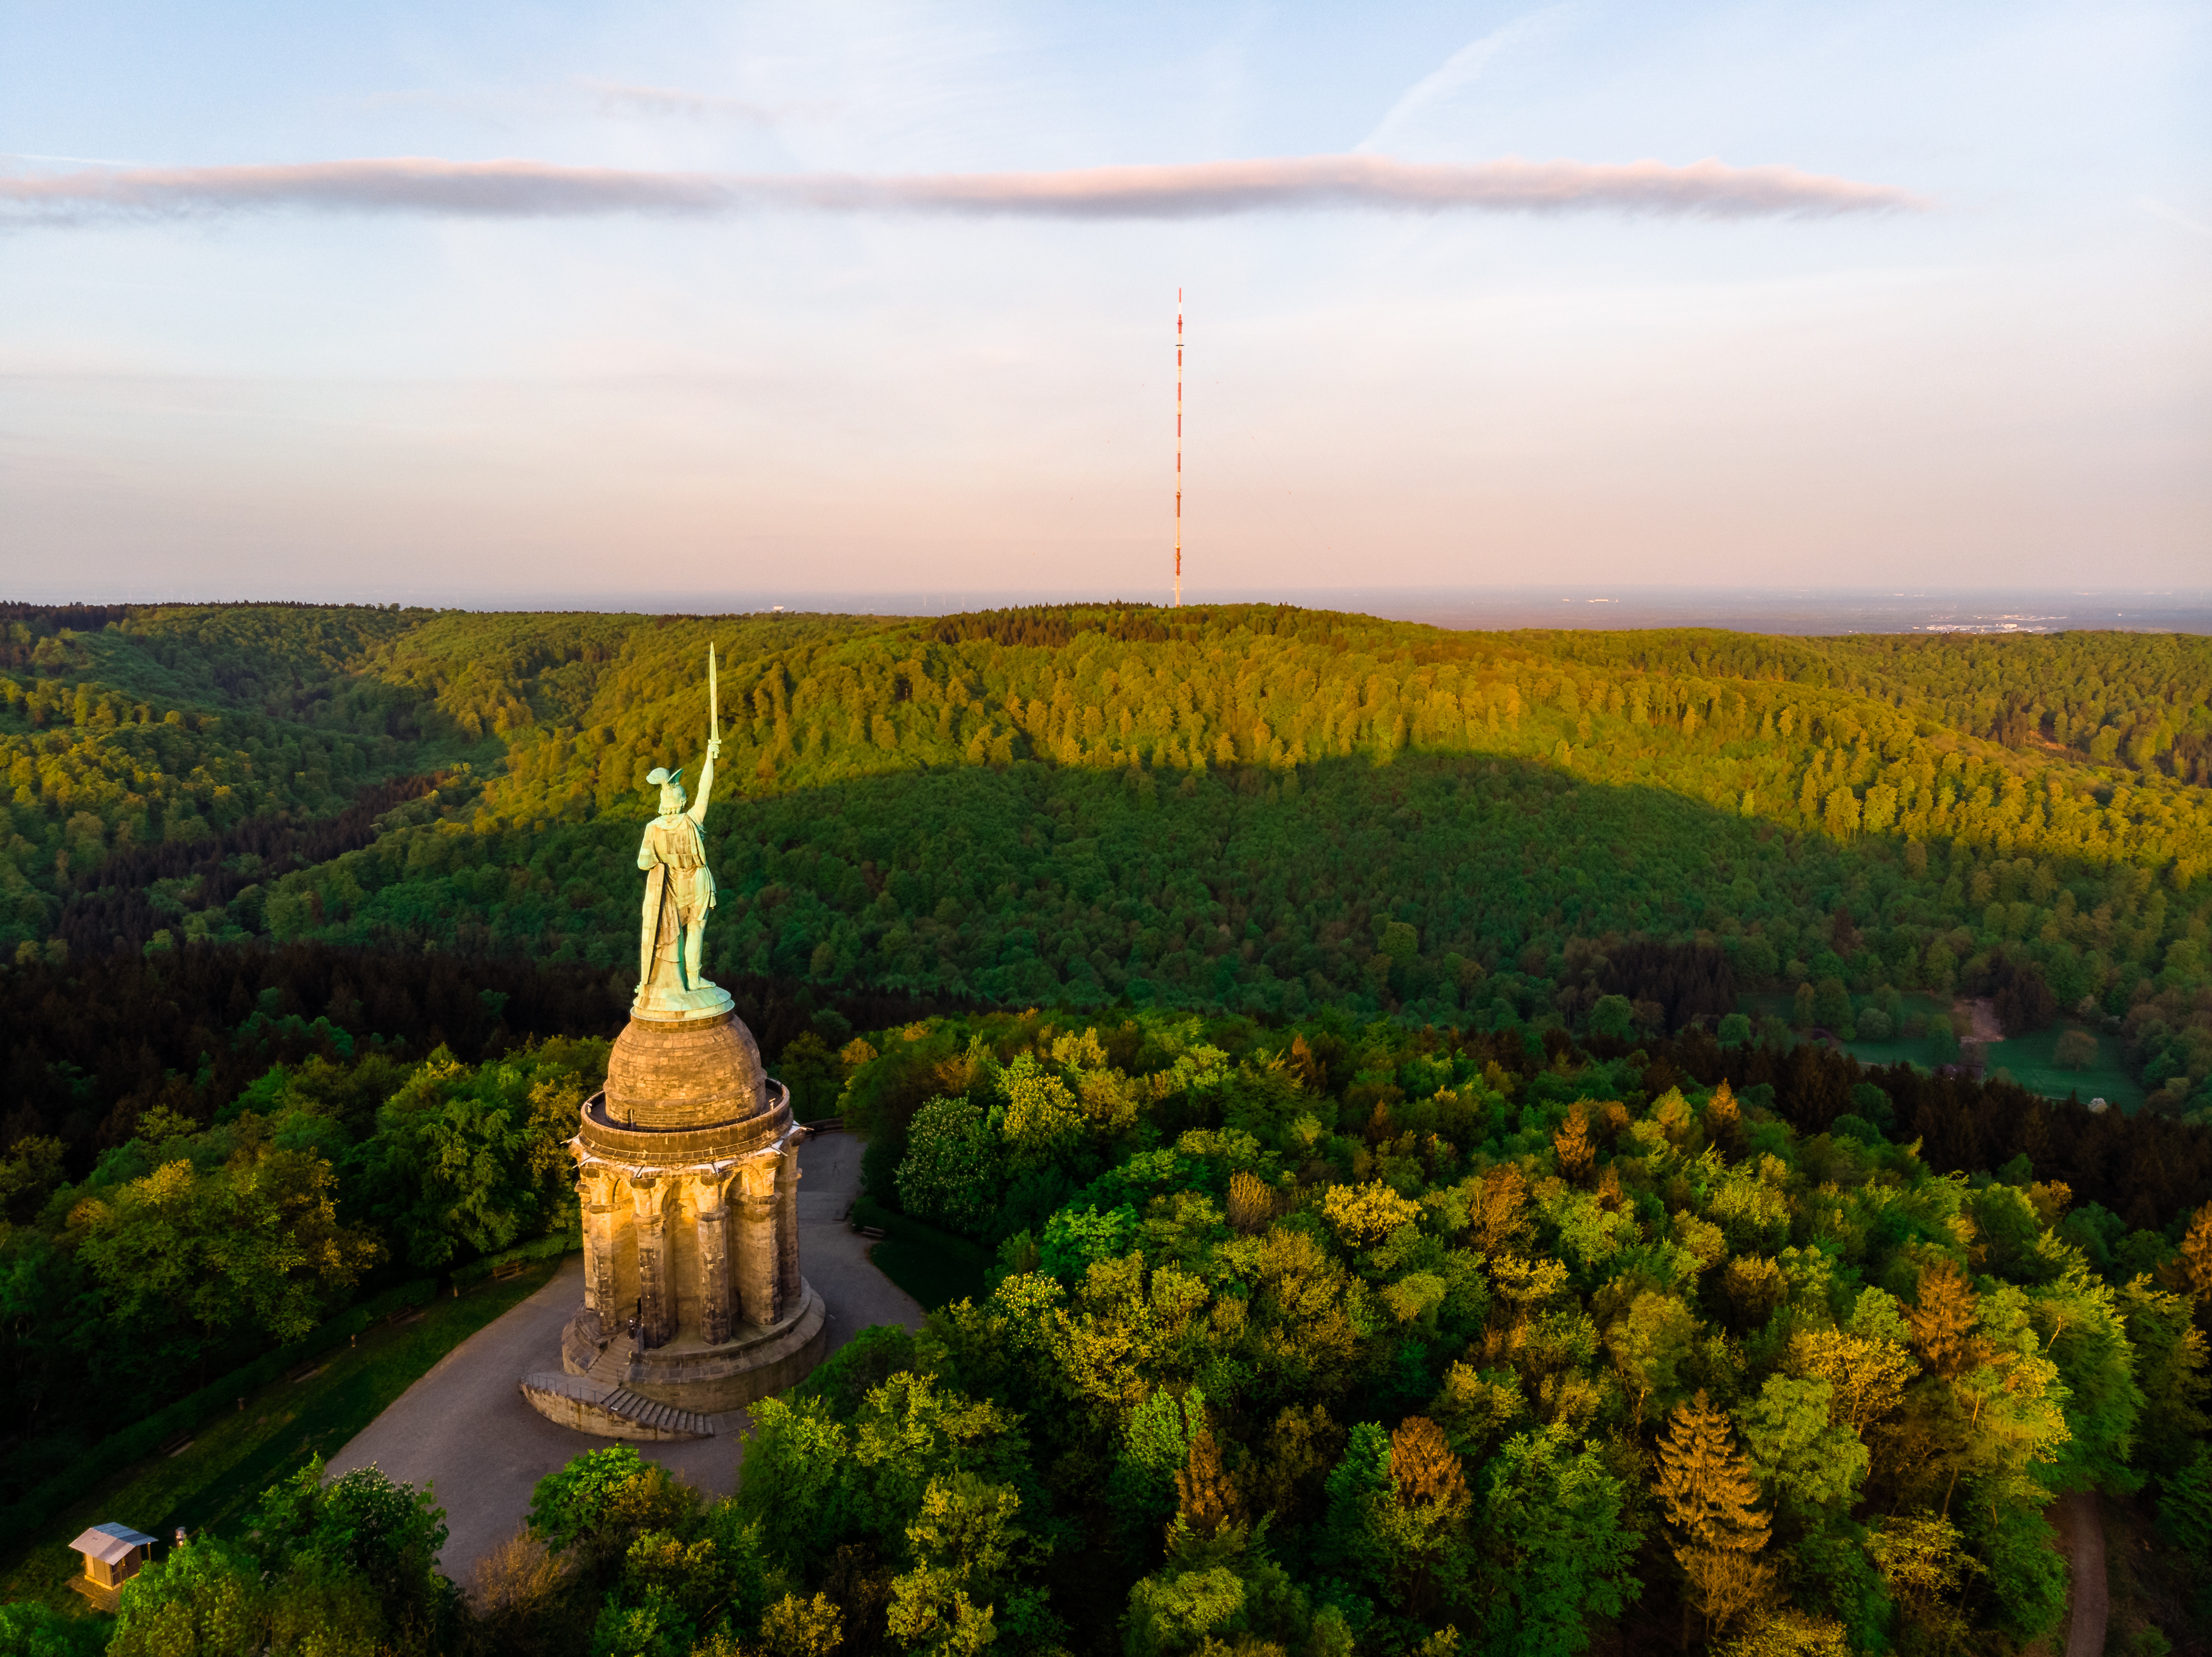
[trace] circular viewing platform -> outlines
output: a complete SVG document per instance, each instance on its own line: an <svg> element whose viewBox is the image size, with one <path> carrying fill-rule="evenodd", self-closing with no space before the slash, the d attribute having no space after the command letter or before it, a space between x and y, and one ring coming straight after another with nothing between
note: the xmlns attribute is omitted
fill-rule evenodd
<svg viewBox="0 0 2212 1657"><path fill-rule="evenodd" d="M593 1095L583 1106L580 1132L574 1143L594 1158L640 1168L671 1167L744 1156L771 1147L793 1129L787 1087L771 1078L765 1081L763 1091L768 1108L750 1118L691 1126L644 1126L617 1119L611 1113L605 1091Z"/></svg>

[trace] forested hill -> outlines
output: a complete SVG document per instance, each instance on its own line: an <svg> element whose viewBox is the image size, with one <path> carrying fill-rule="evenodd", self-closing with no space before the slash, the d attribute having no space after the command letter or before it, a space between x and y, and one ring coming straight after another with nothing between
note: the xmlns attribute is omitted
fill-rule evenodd
<svg viewBox="0 0 2212 1657"><path fill-rule="evenodd" d="M2212 641L2143 635L1796 640L1706 632L1477 634L1285 608L1057 607L936 618L520 615L277 606L30 611L0 616L0 745L9 772L0 943L15 959L179 948L253 937L523 954L626 974L635 944L635 844L655 764L699 771L707 726L706 645L720 650L724 750L708 829L723 898L710 937L711 969L1007 1004L1165 1003L1289 1016L1322 1003L1413 1019L1579 1023L1610 993L1665 1023L1728 1009L1741 991L1820 992L1832 1023L1895 1015L1901 992L2003 992L2008 1018L2073 1016L2119 1040L2160 1109L2210 1106L2212 792L2205 787Z"/></svg>

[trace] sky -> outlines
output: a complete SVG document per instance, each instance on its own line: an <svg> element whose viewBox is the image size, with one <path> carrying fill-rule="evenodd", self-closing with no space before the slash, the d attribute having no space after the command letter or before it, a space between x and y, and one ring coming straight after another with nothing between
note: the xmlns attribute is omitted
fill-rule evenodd
<svg viewBox="0 0 2212 1657"><path fill-rule="evenodd" d="M1165 600L1175 538L1176 315L1183 316L1185 594L1266 596L1331 588L2205 589L2212 568L2212 10L2199 4L1898 3L1228 4L307 4L0 0L0 599L285 598L500 605L922 592Z"/></svg>

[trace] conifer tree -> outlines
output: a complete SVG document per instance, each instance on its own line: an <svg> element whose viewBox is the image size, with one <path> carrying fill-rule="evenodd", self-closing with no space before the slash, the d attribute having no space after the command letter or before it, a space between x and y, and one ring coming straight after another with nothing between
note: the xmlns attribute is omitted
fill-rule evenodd
<svg viewBox="0 0 2212 1657"><path fill-rule="evenodd" d="M1485 1174L1469 1221L1477 1246L1492 1255L1516 1248L1524 1241L1529 1223L1528 1207L1529 1190L1526 1177L1517 1166L1508 1163L1491 1169Z"/></svg>
<svg viewBox="0 0 2212 1657"><path fill-rule="evenodd" d="M1973 1336L1978 1321L1976 1297L1972 1285L1954 1264L1945 1258L1922 1269L1916 1306L1907 1313L1914 1349L1929 1369L1948 1379L1954 1378L1978 1361L1981 1344Z"/></svg>
<svg viewBox="0 0 2212 1657"><path fill-rule="evenodd" d="M1224 1528L1244 1523L1243 1500L1227 1475L1218 1442L1210 1430L1202 1429L1191 1440L1187 1464L1175 1473L1178 1501L1176 1522L1199 1536L1210 1538Z"/></svg>
<svg viewBox="0 0 2212 1657"><path fill-rule="evenodd" d="M1660 1441L1656 1494L1674 1537L1673 1550L1690 1589L1686 1607L1698 1609L1716 1634L1771 1599L1775 1579L1774 1567L1757 1557L1771 1535L1769 1518L1756 1508L1757 1483L1748 1459L1732 1441L1728 1416L1712 1407L1702 1388L1692 1402L1675 1408L1668 1435Z"/></svg>
<svg viewBox="0 0 2212 1657"><path fill-rule="evenodd" d="M2183 1263L2191 1294L2200 1305L2212 1305L2212 1202L2208 1202L2197 1211L2181 1244Z"/></svg>
<svg viewBox="0 0 2212 1657"><path fill-rule="evenodd" d="M1706 1103L1703 1114L1708 1141L1718 1148L1724 1158L1732 1161L1741 1158L1745 1145L1740 1108L1728 1081L1723 1077Z"/></svg>
<svg viewBox="0 0 2212 1657"><path fill-rule="evenodd" d="M1441 1428L1431 1419L1417 1416L1407 1417L1391 1436L1391 1479L1399 1503L1408 1508L1428 1507L1446 1516L1466 1509L1471 1500L1460 1460Z"/></svg>
<svg viewBox="0 0 2212 1657"><path fill-rule="evenodd" d="M1579 1185L1588 1178L1595 1162L1595 1149L1589 1137L1587 1111L1579 1100L1571 1109L1565 1122L1553 1138L1561 1174L1571 1182Z"/></svg>

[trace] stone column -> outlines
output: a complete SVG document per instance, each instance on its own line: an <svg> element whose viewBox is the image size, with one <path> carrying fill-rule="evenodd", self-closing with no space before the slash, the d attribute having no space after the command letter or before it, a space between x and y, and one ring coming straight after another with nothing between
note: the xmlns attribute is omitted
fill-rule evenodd
<svg viewBox="0 0 2212 1657"><path fill-rule="evenodd" d="M582 1221L586 1306L599 1316L603 1330L611 1333L624 1314L613 1303L617 1277L616 1255L620 1219L617 1177L604 1168L586 1168L579 1178L579 1191Z"/></svg>
<svg viewBox="0 0 2212 1657"><path fill-rule="evenodd" d="M694 1176L694 1197L697 1215L697 1237L701 1280L702 1337L708 1344L720 1344L730 1339L733 1323L732 1264L729 1234L729 1209L725 1197L730 1176L711 1171Z"/></svg>
<svg viewBox="0 0 2212 1657"><path fill-rule="evenodd" d="M661 1179L632 1181L641 1301L641 1344L647 1349L665 1343L675 1332L676 1308L673 1286L670 1280L668 1240L665 1205L669 1194Z"/></svg>
<svg viewBox="0 0 2212 1657"><path fill-rule="evenodd" d="M761 1326L775 1323L779 1314L778 1272L775 1230L775 1189L777 1161L772 1156L751 1158L740 1165L737 1182L738 1195L737 1266L737 1286L744 1321Z"/></svg>
<svg viewBox="0 0 2212 1657"><path fill-rule="evenodd" d="M796 1137L787 1141L778 1159L775 1192L776 1262L780 1308L788 1311L798 1307L801 1295L797 1203L798 1184L800 1175Z"/></svg>

